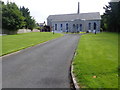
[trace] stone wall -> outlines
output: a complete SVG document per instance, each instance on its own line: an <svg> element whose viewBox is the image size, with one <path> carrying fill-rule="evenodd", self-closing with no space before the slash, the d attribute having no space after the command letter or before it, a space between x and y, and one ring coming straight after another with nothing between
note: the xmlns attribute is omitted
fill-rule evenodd
<svg viewBox="0 0 120 90"><path fill-rule="evenodd" d="M22 33L35 32L40 32L40 30L35 29L34 28L32 32L30 29L19 29L17 33Z"/></svg>
<svg viewBox="0 0 120 90"><path fill-rule="evenodd" d="M35 29L34 28L32 32L30 29L20 29L17 31L11 31L3 29L0 29L0 34L13 34L22 33L35 32L40 32L40 30Z"/></svg>

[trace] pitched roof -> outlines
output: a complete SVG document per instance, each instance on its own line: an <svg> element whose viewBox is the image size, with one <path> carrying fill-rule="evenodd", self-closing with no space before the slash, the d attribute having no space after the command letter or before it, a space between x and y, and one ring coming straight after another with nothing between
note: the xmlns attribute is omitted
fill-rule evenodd
<svg viewBox="0 0 120 90"><path fill-rule="evenodd" d="M56 15L52 15L48 16L47 20L48 19L51 19L53 21L69 21L77 19L79 19L84 20L82 19L87 20L100 20L101 18L100 13L98 12L94 12L92 13L87 13L73 14L64 14Z"/></svg>

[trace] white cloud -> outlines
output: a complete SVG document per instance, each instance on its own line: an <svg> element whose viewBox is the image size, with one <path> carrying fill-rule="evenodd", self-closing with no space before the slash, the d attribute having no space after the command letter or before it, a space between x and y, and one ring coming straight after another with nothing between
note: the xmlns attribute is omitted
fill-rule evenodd
<svg viewBox="0 0 120 90"><path fill-rule="evenodd" d="M102 15L103 11L104 13L103 6L105 6L105 4L107 4L110 0L8 0L13 2L14 2L19 6L25 6L26 8L28 7L30 11L32 16L36 19L37 22L41 22L46 21L46 19L49 15L58 14L62 14L77 13L77 11L78 1L80 2L80 11L81 13L90 12L100 12ZM2 0L6 2L7 0Z"/></svg>

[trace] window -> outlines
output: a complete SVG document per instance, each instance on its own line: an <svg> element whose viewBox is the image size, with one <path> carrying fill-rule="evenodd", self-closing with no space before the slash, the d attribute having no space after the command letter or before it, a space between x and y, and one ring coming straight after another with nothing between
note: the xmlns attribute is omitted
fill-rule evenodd
<svg viewBox="0 0 120 90"><path fill-rule="evenodd" d="M73 28L75 28L75 24L73 24Z"/></svg>
<svg viewBox="0 0 120 90"><path fill-rule="evenodd" d="M96 30L96 23L94 21L94 30Z"/></svg>
<svg viewBox="0 0 120 90"><path fill-rule="evenodd" d="M62 24L60 26L62 29Z"/></svg>
<svg viewBox="0 0 120 90"><path fill-rule="evenodd" d="M62 31L63 24L60 24L60 27Z"/></svg>
<svg viewBox="0 0 120 90"><path fill-rule="evenodd" d="M89 30L91 30L91 24L90 22L88 28L89 26Z"/></svg>
<svg viewBox="0 0 120 90"><path fill-rule="evenodd" d="M78 29L78 23L77 25L77 31Z"/></svg>
<svg viewBox="0 0 120 90"><path fill-rule="evenodd" d="M80 24L80 31L82 31L82 24Z"/></svg>
<svg viewBox="0 0 120 90"><path fill-rule="evenodd" d="M57 30L57 24L55 24L55 30Z"/></svg>
<svg viewBox="0 0 120 90"><path fill-rule="evenodd" d="M68 22L66 25L66 30L68 30Z"/></svg>

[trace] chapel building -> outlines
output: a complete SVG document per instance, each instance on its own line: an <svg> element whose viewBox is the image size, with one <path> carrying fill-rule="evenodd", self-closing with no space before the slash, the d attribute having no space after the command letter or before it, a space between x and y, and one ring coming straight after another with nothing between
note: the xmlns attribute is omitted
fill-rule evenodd
<svg viewBox="0 0 120 90"><path fill-rule="evenodd" d="M87 31L92 32L94 31L99 32L100 30L100 23L101 17L99 12L84 13L80 13L79 8L79 1L78 4L78 12L74 14L65 14L53 15L49 15L47 19L47 25L49 25L52 29L52 31L59 32L85 32Z"/></svg>

